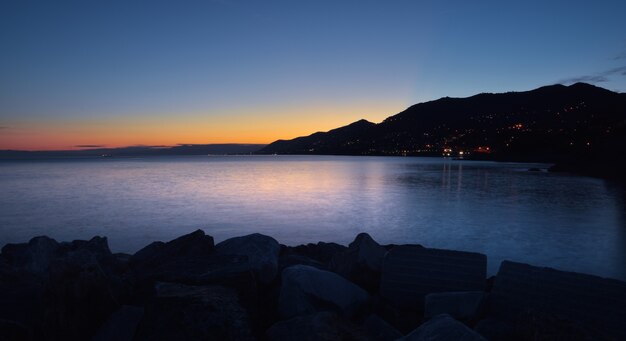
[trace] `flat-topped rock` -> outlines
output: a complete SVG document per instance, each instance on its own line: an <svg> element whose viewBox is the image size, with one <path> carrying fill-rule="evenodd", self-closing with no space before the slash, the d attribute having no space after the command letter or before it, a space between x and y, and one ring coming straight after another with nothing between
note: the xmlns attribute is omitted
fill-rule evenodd
<svg viewBox="0 0 626 341"><path fill-rule="evenodd" d="M426 248L416 245L402 245L393 247L385 256L383 262L380 292L381 296L391 301L394 305L404 308L419 308L423 307L425 295L430 293L456 291L479 291L484 290L485 285L487 257L483 254L468 252Z"/></svg>
<svg viewBox="0 0 626 341"><path fill-rule="evenodd" d="M604 337L611 339L626 339L626 282L589 275L562 271L519 263L504 261L501 265L488 301L488 314L497 318L512 321L518 321L522 315L529 311L570 320Z"/></svg>

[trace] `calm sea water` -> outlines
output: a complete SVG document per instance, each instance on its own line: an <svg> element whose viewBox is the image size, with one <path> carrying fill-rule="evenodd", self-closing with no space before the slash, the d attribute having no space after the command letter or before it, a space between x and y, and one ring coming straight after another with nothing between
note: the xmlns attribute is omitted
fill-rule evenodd
<svg viewBox="0 0 626 341"><path fill-rule="evenodd" d="M113 252L133 252L152 241L167 240L200 228L220 241L230 237L258 232L274 236L279 242L289 245L321 241L330 241L347 244L360 232L368 232L380 243L418 243L425 246L481 252L488 255L490 274L495 273L501 261L506 259L617 278L626 280L626 196L623 189L601 179L528 171L529 167L547 168L547 165L461 161L438 158L289 156L202 156L21 162L0 162L0 245L11 242L24 242L37 235L48 235L58 240L86 239L96 235L107 236Z"/></svg>

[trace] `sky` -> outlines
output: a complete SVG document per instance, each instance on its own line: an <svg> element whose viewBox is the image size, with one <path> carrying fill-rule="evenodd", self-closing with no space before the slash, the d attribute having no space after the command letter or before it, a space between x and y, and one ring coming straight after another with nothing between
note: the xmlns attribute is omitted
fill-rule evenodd
<svg viewBox="0 0 626 341"><path fill-rule="evenodd" d="M464 97L483 92L523 91L550 84L584 81L615 91L626 92L626 1L369 1L314 0L260 1L219 0L185 1L0 0L0 149L38 150L75 149L85 145L113 147L136 145L173 145L185 143L266 143L332 129L363 118L377 123L413 104L446 96Z"/></svg>

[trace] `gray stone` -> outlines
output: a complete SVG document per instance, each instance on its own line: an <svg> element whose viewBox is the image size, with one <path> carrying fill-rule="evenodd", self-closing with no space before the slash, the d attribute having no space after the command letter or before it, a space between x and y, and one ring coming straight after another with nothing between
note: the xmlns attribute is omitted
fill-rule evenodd
<svg viewBox="0 0 626 341"><path fill-rule="evenodd" d="M218 286L191 286L174 283L156 283L156 297L146 306L144 318L140 323L134 340L253 340L247 311L240 305L237 294L234 290Z"/></svg>
<svg viewBox="0 0 626 341"><path fill-rule="evenodd" d="M364 290L340 276L331 272L304 265L296 265L284 269L282 273L282 281L279 299L279 313L284 318L290 318L295 316L311 314L329 308L337 310L345 315L350 316L357 312L359 308L367 303L369 296Z"/></svg>
<svg viewBox="0 0 626 341"><path fill-rule="evenodd" d="M404 341L447 341L451 340L462 341L486 341L486 339L463 324L446 314L442 314L433 318L402 338L398 339Z"/></svg>
<svg viewBox="0 0 626 341"><path fill-rule="evenodd" d="M286 341L297 340L302 341L333 340L365 340L366 336L363 331L354 326L340 317L336 313L328 312L320 312L312 314L293 318L288 320L275 323L266 333L268 340L273 341Z"/></svg>
<svg viewBox="0 0 626 341"><path fill-rule="evenodd" d="M425 295L430 293L456 291L484 291L486 274L486 264L487 260L485 255L477 253L426 248L416 245L394 246L385 256L383 263L380 292L381 296L389 300L397 307L412 309L423 307Z"/></svg>
<svg viewBox="0 0 626 341"><path fill-rule="evenodd" d="M626 282L588 275L532 266L526 264L504 261L501 265L488 300L487 315L519 324L519 320L529 320L534 318L523 317L529 313L535 316L541 316L542 321L551 318L557 320L567 319L577 325L585 327L589 333L600 333L597 338L620 339L626 339ZM565 335L571 333L564 330Z"/></svg>
<svg viewBox="0 0 626 341"><path fill-rule="evenodd" d="M278 268L278 258L280 251L280 244L274 238L256 233L248 235L228 239L216 245L216 253L220 255L243 255L247 256L251 267L261 283L267 284L273 281L277 274Z"/></svg>
<svg viewBox="0 0 626 341"><path fill-rule="evenodd" d="M132 306L122 306L121 308L109 316L108 320L101 326L96 334L92 339L92 341L105 341L109 340L124 341L132 341L136 333L137 327L144 315L144 308Z"/></svg>
<svg viewBox="0 0 626 341"><path fill-rule="evenodd" d="M478 318L481 309L486 295L486 293L481 291L475 291L471 292L447 292L426 294L424 313L425 318L431 318L438 315L446 313L458 320L473 320Z"/></svg>
<svg viewBox="0 0 626 341"><path fill-rule="evenodd" d="M363 323L365 329L370 339L374 340L383 341L388 341L395 340L402 337L401 333L387 322L376 315L370 315Z"/></svg>

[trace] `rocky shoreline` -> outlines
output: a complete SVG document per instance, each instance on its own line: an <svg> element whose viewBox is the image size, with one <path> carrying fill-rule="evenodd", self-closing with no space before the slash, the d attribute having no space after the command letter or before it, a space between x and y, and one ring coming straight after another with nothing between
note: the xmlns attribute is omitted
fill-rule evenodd
<svg viewBox="0 0 626 341"><path fill-rule="evenodd" d="M476 253L425 248L419 245L380 245L367 234L359 234L349 246L323 242L292 247L279 244L273 237L255 234L229 239L217 244L202 229L167 242L153 242L132 255L111 252L105 237L95 237L88 241L58 242L45 236L32 238L28 243L4 245L0 258L0 340L375 340L626 340L626 282L505 261L495 277L486 278L486 256Z"/></svg>

